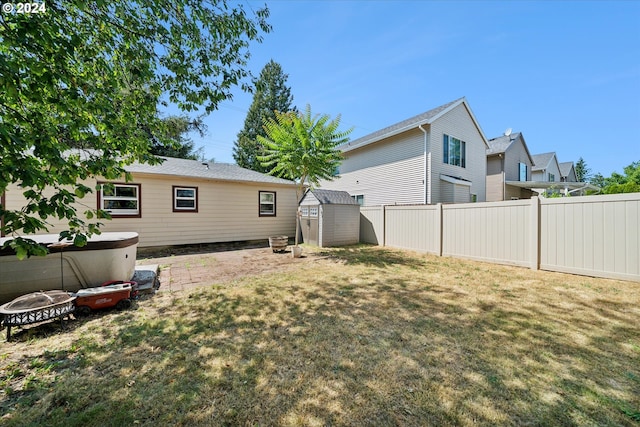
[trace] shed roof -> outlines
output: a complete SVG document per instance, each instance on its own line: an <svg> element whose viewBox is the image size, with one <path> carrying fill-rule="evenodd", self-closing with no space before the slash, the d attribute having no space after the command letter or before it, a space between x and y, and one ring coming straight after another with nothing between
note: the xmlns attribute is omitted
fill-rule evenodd
<svg viewBox="0 0 640 427"><path fill-rule="evenodd" d="M329 204L352 205L358 205L357 201L351 197L349 193L345 191L341 191L321 189L312 189L307 192L311 192L320 203L321 204ZM306 197L306 193L304 198Z"/></svg>

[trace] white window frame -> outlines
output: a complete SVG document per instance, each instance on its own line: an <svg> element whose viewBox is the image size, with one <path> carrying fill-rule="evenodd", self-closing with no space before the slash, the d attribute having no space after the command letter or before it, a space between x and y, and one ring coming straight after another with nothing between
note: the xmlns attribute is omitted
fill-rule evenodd
<svg viewBox="0 0 640 427"><path fill-rule="evenodd" d="M124 216L133 217L141 217L141 199L140 195L141 191L141 184L101 183L101 189L99 194L100 198L99 208L109 213L113 217L120 217ZM108 201L134 201L136 208L127 209L111 208L106 207ZM118 195L118 190L123 188L131 188L135 189L135 196L128 196ZM113 187L114 195L105 194L105 187L107 186Z"/></svg>
<svg viewBox="0 0 640 427"><path fill-rule="evenodd" d="M173 186L173 212L198 212L198 187L178 186ZM193 191L193 196L190 197L186 196L179 196L178 194L180 190L185 191ZM183 201L192 201L194 206L178 206L178 200Z"/></svg>
<svg viewBox="0 0 640 427"><path fill-rule="evenodd" d="M301 216L307 217L308 215L309 217L309 208L306 206L302 206L301 209Z"/></svg>
<svg viewBox="0 0 640 427"><path fill-rule="evenodd" d="M364 204L364 195L362 194L359 194L355 195L350 196L361 206L365 205Z"/></svg>
<svg viewBox="0 0 640 427"><path fill-rule="evenodd" d="M555 174L551 173L548 173L548 181L551 182L555 182Z"/></svg>
<svg viewBox="0 0 640 427"><path fill-rule="evenodd" d="M518 173L519 181L527 181L528 170L528 166L526 163L520 162L518 164L518 169L519 167Z"/></svg>
<svg viewBox="0 0 640 427"><path fill-rule="evenodd" d="M443 163L464 168L466 168L466 142L452 136L445 134L443 136ZM455 156L456 150L456 146L460 154L459 157Z"/></svg>
<svg viewBox="0 0 640 427"><path fill-rule="evenodd" d="M272 191L259 191L259 217L276 217L276 204L277 196L276 192ZM272 195L272 201L267 200L263 201L263 195ZM263 204L265 207L270 204L273 208L269 211L263 210Z"/></svg>

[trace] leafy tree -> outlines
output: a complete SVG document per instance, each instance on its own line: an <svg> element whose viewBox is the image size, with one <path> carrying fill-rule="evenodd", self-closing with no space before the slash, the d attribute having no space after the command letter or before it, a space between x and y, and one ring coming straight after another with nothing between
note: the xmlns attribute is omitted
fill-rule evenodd
<svg viewBox="0 0 640 427"><path fill-rule="evenodd" d="M575 171L576 177L578 182L587 182L591 177L591 169L587 165L584 159L581 156L575 166Z"/></svg>
<svg viewBox="0 0 640 427"><path fill-rule="evenodd" d="M623 168L624 174L620 174L614 171L610 177L604 179L605 184L602 190L603 194L612 194L625 193L640 192L640 161L636 161Z"/></svg>
<svg viewBox="0 0 640 427"><path fill-rule="evenodd" d="M339 131L341 115L332 120L327 114L312 116L311 107L307 105L304 113L290 112L284 113L276 112L275 118L270 118L265 121L264 125L266 136L257 135L258 140L265 148L265 154L258 158L269 171L269 174L296 181L297 185L296 191L297 201L301 199L305 185L317 186L320 180L332 180L336 169L342 161L342 154L336 147L349 141L348 135L352 132L352 128L345 131ZM295 245L298 246L299 222L296 218L296 226Z"/></svg>
<svg viewBox="0 0 640 427"><path fill-rule="evenodd" d="M597 173L590 179L590 183L599 186L602 194L612 194L625 193L640 192L640 161L636 161L623 168L623 174L614 171L610 177L605 177L601 174Z"/></svg>
<svg viewBox="0 0 640 427"><path fill-rule="evenodd" d="M259 77L255 82L255 91L253 101L250 107L242 130L238 133L233 152L233 157L239 166L265 173L269 171L259 161L259 156L264 155L264 148L257 139L258 136L267 136L263 126L266 120L275 118L276 112L297 111L291 105L293 98L290 87L286 85L288 75L283 73L281 66L272 59L262 70Z"/></svg>
<svg viewBox="0 0 640 427"><path fill-rule="evenodd" d="M196 160L203 156L202 147L196 150L194 146L194 142L185 135L191 132L198 132L201 137L205 135L206 126L203 122L201 117L191 121L187 116L184 115L180 116L170 116L162 119L164 126L163 131L165 138L171 142L168 144L157 138L152 139L151 153L158 156L172 157Z"/></svg>
<svg viewBox="0 0 640 427"><path fill-rule="evenodd" d="M157 106L172 103L187 113L202 107L208 113L216 109L220 102L231 97L231 89L239 85L246 90L248 49L250 42L262 41L262 34L270 31L267 8L258 9L249 16L240 4L230 6L225 0L146 0L123 2L69 0L62 2L46 2L46 12L39 14L0 14L0 194L4 193L10 184L17 183L23 188L28 203L20 210L9 210L1 205L2 233L19 237L10 241L19 257L43 252L18 235L46 230L49 215L67 221L68 229L60 237L73 238L77 246L86 243L86 234L99 232L99 223L89 223L93 219L107 216L105 212L87 209L84 220L73 206L74 202L94 190L81 182L96 175L111 181L125 175L124 167L134 161L158 163L150 151L154 138L164 144L171 144L166 125L158 116ZM71 147L88 147L92 150L68 152Z"/></svg>

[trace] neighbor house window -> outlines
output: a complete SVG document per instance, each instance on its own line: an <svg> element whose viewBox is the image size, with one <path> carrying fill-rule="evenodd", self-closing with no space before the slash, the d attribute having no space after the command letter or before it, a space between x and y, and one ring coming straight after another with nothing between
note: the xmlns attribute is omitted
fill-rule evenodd
<svg viewBox="0 0 640 427"><path fill-rule="evenodd" d="M458 139L448 135L444 135L443 146L443 163L466 168L466 143Z"/></svg>
<svg viewBox="0 0 640 427"><path fill-rule="evenodd" d="M549 173L548 176L548 181L551 182L555 182L555 175L551 173Z"/></svg>
<svg viewBox="0 0 640 427"><path fill-rule="evenodd" d="M527 165L524 163L520 163L518 164L519 168L519 181L527 181Z"/></svg>
<svg viewBox="0 0 640 427"><path fill-rule="evenodd" d="M113 217L120 216L129 216L140 217L141 213L140 198L140 184L120 184L102 183L101 191L98 195L99 199L99 208L109 212Z"/></svg>
<svg viewBox="0 0 640 427"><path fill-rule="evenodd" d="M185 187L173 186L173 212L197 212L198 208L197 187Z"/></svg>
<svg viewBox="0 0 640 427"><path fill-rule="evenodd" d="M360 206L363 206L364 202L364 195L355 195L351 196Z"/></svg>
<svg viewBox="0 0 640 427"><path fill-rule="evenodd" d="M276 192L259 191L259 216L276 216Z"/></svg>
<svg viewBox="0 0 640 427"><path fill-rule="evenodd" d="M318 207L310 207L309 214L310 217L318 217Z"/></svg>
<svg viewBox="0 0 640 427"><path fill-rule="evenodd" d="M308 215L309 217L309 208L307 207L301 207L301 216L307 217Z"/></svg>

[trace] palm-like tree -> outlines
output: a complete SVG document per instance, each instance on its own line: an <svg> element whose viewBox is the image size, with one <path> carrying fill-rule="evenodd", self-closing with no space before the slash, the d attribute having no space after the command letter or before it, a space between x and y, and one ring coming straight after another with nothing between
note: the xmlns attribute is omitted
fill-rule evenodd
<svg viewBox="0 0 640 427"><path fill-rule="evenodd" d="M308 104L304 112L298 113L293 111L282 113L276 112L275 118L270 118L263 122L267 137L257 136L258 140L265 148L265 154L259 158L263 166L269 169L269 174L284 178L294 180L297 184L296 191L298 203L303 196L304 185L317 186L321 180L332 180L335 172L342 160L342 156L337 147L349 141L348 135L352 132L352 128L345 131L339 131L341 115L332 120L327 114L312 116L311 108ZM299 221L296 217L296 226L295 245L298 246Z"/></svg>

